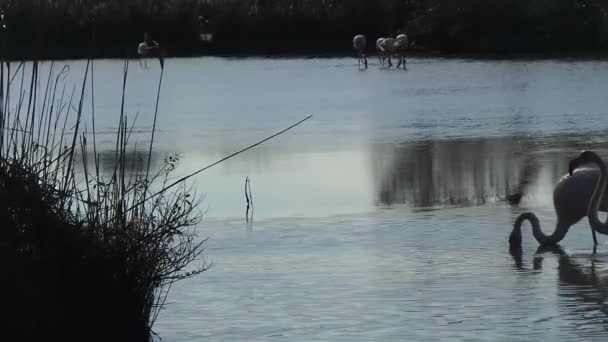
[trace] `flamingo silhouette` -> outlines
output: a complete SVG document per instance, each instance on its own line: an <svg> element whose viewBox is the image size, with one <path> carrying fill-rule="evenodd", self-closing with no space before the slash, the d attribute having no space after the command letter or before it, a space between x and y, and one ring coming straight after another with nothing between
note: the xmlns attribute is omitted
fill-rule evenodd
<svg viewBox="0 0 608 342"><path fill-rule="evenodd" d="M367 69L368 65L366 56L365 55L365 51L367 47L367 40L365 36L363 35L356 35L353 39L353 46L355 49L357 53L358 57L359 68L361 71L361 62L363 61L364 65L364 69Z"/></svg>
<svg viewBox="0 0 608 342"><path fill-rule="evenodd" d="M509 238L510 248L520 248L522 239L521 234L521 226L524 221L530 221L533 234L538 243L544 246L555 245L563 239L572 225L580 221L583 217L588 216L592 229L594 244L597 245L596 231L602 234L608 234L608 224L600 221L597 216L598 211L608 211L608 203L603 195L608 183L608 175L605 164L594 152L584 151L576 158L572 160L569 166L569 173L561 178L556 184L553 194L554 207L557 215L556 228L552 234L546 235L542 232L538 218L534 213L528 212L521 214L516 220ZM589 166L590 162L596 164L598 168Z"/></svg>

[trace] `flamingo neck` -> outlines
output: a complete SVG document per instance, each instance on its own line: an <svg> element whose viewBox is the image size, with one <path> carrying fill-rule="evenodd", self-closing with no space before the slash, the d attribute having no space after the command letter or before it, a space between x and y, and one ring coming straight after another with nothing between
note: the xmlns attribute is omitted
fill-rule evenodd
<svg viewBox="0 0 608 342"><path fill-rule="evenodd" d="M520 215L516 220L513 229L509 238L510 248L512 249L516 249L521 247L522 238L521 233L521 226L525 220L529 221L532 227L533 236L541 246L553 246L560 242L565 236L570 227L566 225L558 221L558 222L554 231L551 235L544 234L540 227L540 223L537 216L533 213L527 212Z"/></svg>

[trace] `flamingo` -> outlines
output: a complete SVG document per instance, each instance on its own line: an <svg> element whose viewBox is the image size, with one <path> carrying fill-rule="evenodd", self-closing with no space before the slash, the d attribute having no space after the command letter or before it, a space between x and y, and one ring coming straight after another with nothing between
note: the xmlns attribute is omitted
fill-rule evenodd
<svg viewBox="0 0 608 342"><path fill-rule="evenodd" d="M379 62L381 66L384 66L384 62L386 57L381 47L382 45L382 43L385 38L378 38L376 41L376 48L379 54L378 59L379 57Z"/></svg>
<svg viewBox="0 0 608 342"><path fill-rule="evenodd" d="M368 65L366 55L365 57L365 52L367 45L367 40L365 36L363 35L356 35L353 39L353 46L357 52L358 56L359 69L361 70L361 62L363 59L364 65L364 69L367 69Z"/></svg>
<svg viewBox="0 0 608 342"><path fill-rule="evenodd" d="M403 63L403 68L406 69L406 63L405 52L408 46L408 39L407 35L403 34L399 34L396 38L395 40L396 50L398 54L399 60L397 67L398 69Z"/></svg>
<svg viewBox="0 0 608 342"><path fill-rule="evenodd" d="M388 37L390 38L384 38L380 43L380 49L381 53L388 57L388 68L392 67L392 65L391 56L395 55L397 46L396 44L396 40L393 38Z"/></svg>
<svg viewBox="0 0 608 342"><path fill-rule="evenodd" d="M598 211L608 212L608 198L604 195L608 182L608 171L603 161L595 153L588 151L584 151L576 158L572 160L569 166L569 172L557 182L553 194L553 201L557 219L556 228L552 234L546 235L542 232L539 220L536 215L531 212L525 212L517 218L509 238L510 249L520 248L522 239L521 226L524 221L530 221L535 239L543 246L555 245L563 239L571 227L583 218L588 217L591 227L594 245L597 245L596 232L608 235L608 225L601 222L597 216ZM597 164L593 167L588 164Z"/></svg>
<svg viewBox="0 0 608 342"><path fill-rule="evenodd" d="M144 33L144 40L138 45L137 50L139 56L144 57L149 55L156 54L159 59L160 64L162 69L164 66L164 60L160 53L159 54L160 47L158 43L150 38L150 36L148 33ZM144 58L144 67L148 67L145 59ZM141 66L141 59L140 64Z"/></svg>

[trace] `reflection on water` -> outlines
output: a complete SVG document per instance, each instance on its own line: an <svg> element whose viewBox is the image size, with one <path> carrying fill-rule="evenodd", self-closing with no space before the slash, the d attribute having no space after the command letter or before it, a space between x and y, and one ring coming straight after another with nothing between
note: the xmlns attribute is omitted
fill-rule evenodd
<svg viewBox="0 0 608 342"><path fill-rule="evenodd" d="M557 269L558 280L557 285L560 309L566 320L573 321L579 336L584 338L603 337L608 329L608 254L579 254L572 256L567 253L560 247L539 247L533 259L533 270L538 271L542 270L546 252L555 255L558 264ZM521 270L527 269L524 263L521 249L510 251L517 268Z"/></svg>
<svg viewBox="0 0 608 342"><path fill-rule="evenodd" d="M521 152L521 147L509 140L501 139L481 140L433 141L392 146L392 155L387 168L375 172L378 183L378 200L382 205L407 204L417 207L429 207L439 205L476 205L501 199L519 183L523 166L521 158L514 157L516 152Z"/></svg>
<svg viewBox="0 0 608 342"><path fill-rule="evenodd" d="M129 175L144 171L148 161L149 150L138 149L136 150L128 150L123 153L122 156L126 174ZM106 149L98 151L98 155L101 173L107 175L112 175L115 167L117 155L115 150ZM158 151L153 151L150 160L150 166L152 171L156 170L160 167L162 158ZM90 156L87 160L93 160Z"/></svg>
<svg viewBox="0 0 608 342"><path fill-rule="evenodd" d="M406 204L413 207L426 207L452 205L463 206L478 205L510 199L514 203L518 203L519 197L529 198L539 195L544 201L551 198L554 183L568 171L568 163L582 148L593 149L601 153L606 144L596 143L594 147L580 141L580 136L556 135L539 138L527 137L505 137L501 138L445 140L398 144L379 144L374 146L371 163L376 184L376 201L381 205Z"/></svg>
<svg viewBox="0 0 608 342"><path fill-rule="evenodd" d="M209 213L215 217L241 217L244 198L242 185L246 177L250 177L256 198L256 211L261 218L295 216L321 216L339 214L368 213L380 208L403 207L411 209L438 208L449 206L477 206L507 201L512 204L552 207L552 191L557 180L567 173L569 161L584 149L591 149L606 157L606 132L601 131L584 135L553 135L538 137L524 136L434 140L406 143L380 143L370 142L367 146L321 150L275 143L239 156L207 171L198 178L199 191L207 193L214 209ZM204 151L185 153L174 176L181 176L195 171L218 160L233 151L226 149L217 154ZM147 150L145 148L127 152L127 172L134 172L139 164L145 165ZM100 166L107 177L114 171L114 150L106 146L100 153ZM169 152L154 150L152 157L152 170L158 169Z"/></svg>
<svg viewBox="0 0 608 342"><path fill-rule="evenodd" d="M539 201L550 206L552 185L566 170L565 165L572 152L606 143L605 132L598 131L608 126L605 91L608 86L608 63L604 61L483 61L448 59L413 58L409 72L389 72L372 68L363 74L350 67L351 59L263 59L186 58L167 60L160 101L155 144L161 156L176 152L184 155L182 172L193 171L313 114L312 120L263 146L194 179L209 196L210 214L217 217L240 217L243 197L240 184L249 176L259 201L256 210L260 217L321 216L370 212L377 208L402 204L413 207L486 204L523 194L523 201ZM112 169L112 153L120 114L122 69L120 61L95 61L95 80L103 87L95 87L97 147L110 153L104 157L105 170ZM149 143L155 108L159 66L143 69L134 66L129 72L124 107L124 114L136 119L130 141L144 147ZM86 63L70 60L70 72L58 85L67 89L81 83ZM91 90L86 89L82 126L91 131ZM46 79L51 63L41 63L40 72ZM19 103L19 92L12 92L11 103ZM55 77L59 71L57 67L50 76ZM32 71L25 68L25 78Z"/></svg>

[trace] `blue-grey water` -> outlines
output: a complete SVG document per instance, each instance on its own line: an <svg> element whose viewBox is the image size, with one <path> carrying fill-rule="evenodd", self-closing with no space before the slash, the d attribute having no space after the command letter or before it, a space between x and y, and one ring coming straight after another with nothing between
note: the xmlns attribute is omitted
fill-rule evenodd
<svg viewBox="0 0 608 342"><path fill-rule="evenodd" d="M537 244L526 230L522 255L510 255L506 241L516 215L529 209L538 213L545 231L551 231L555 223L551 195L554 182L567 172L568 161L584 148L608 156L608 62L565 60L488 61L426 58L408 60L408 71L380 69L376 64L361 73L351 58L323 59L244 59L196 58L167 60L161 92L155 159L156 167L169 152L181 153L178 175L193 171L312 114L313 118L288 133L197 176L190 183L206 196L202 205L206 213L198 234L209 239L204 256L214 267L201 275L175 284L154 329L166 341L573 341L605 341L608 336L608 246L603 237L594 255L590 229L585 221L573 228L558 250L537 251ZM102 154L112 155L120 105L122 62L98 60L95 64L95 96L98 139ZM145 150L149 137L160 69L151 59L146 70L136 62L130 62L125 109L130 119L137 117L133 139ZM245 223L244 178L250 177L255 206L254 223ZM71 62L70 84L76 84L84 68L84 62ZM509 205L504 198L519 191L524 194L519 206Z"/></svg>

